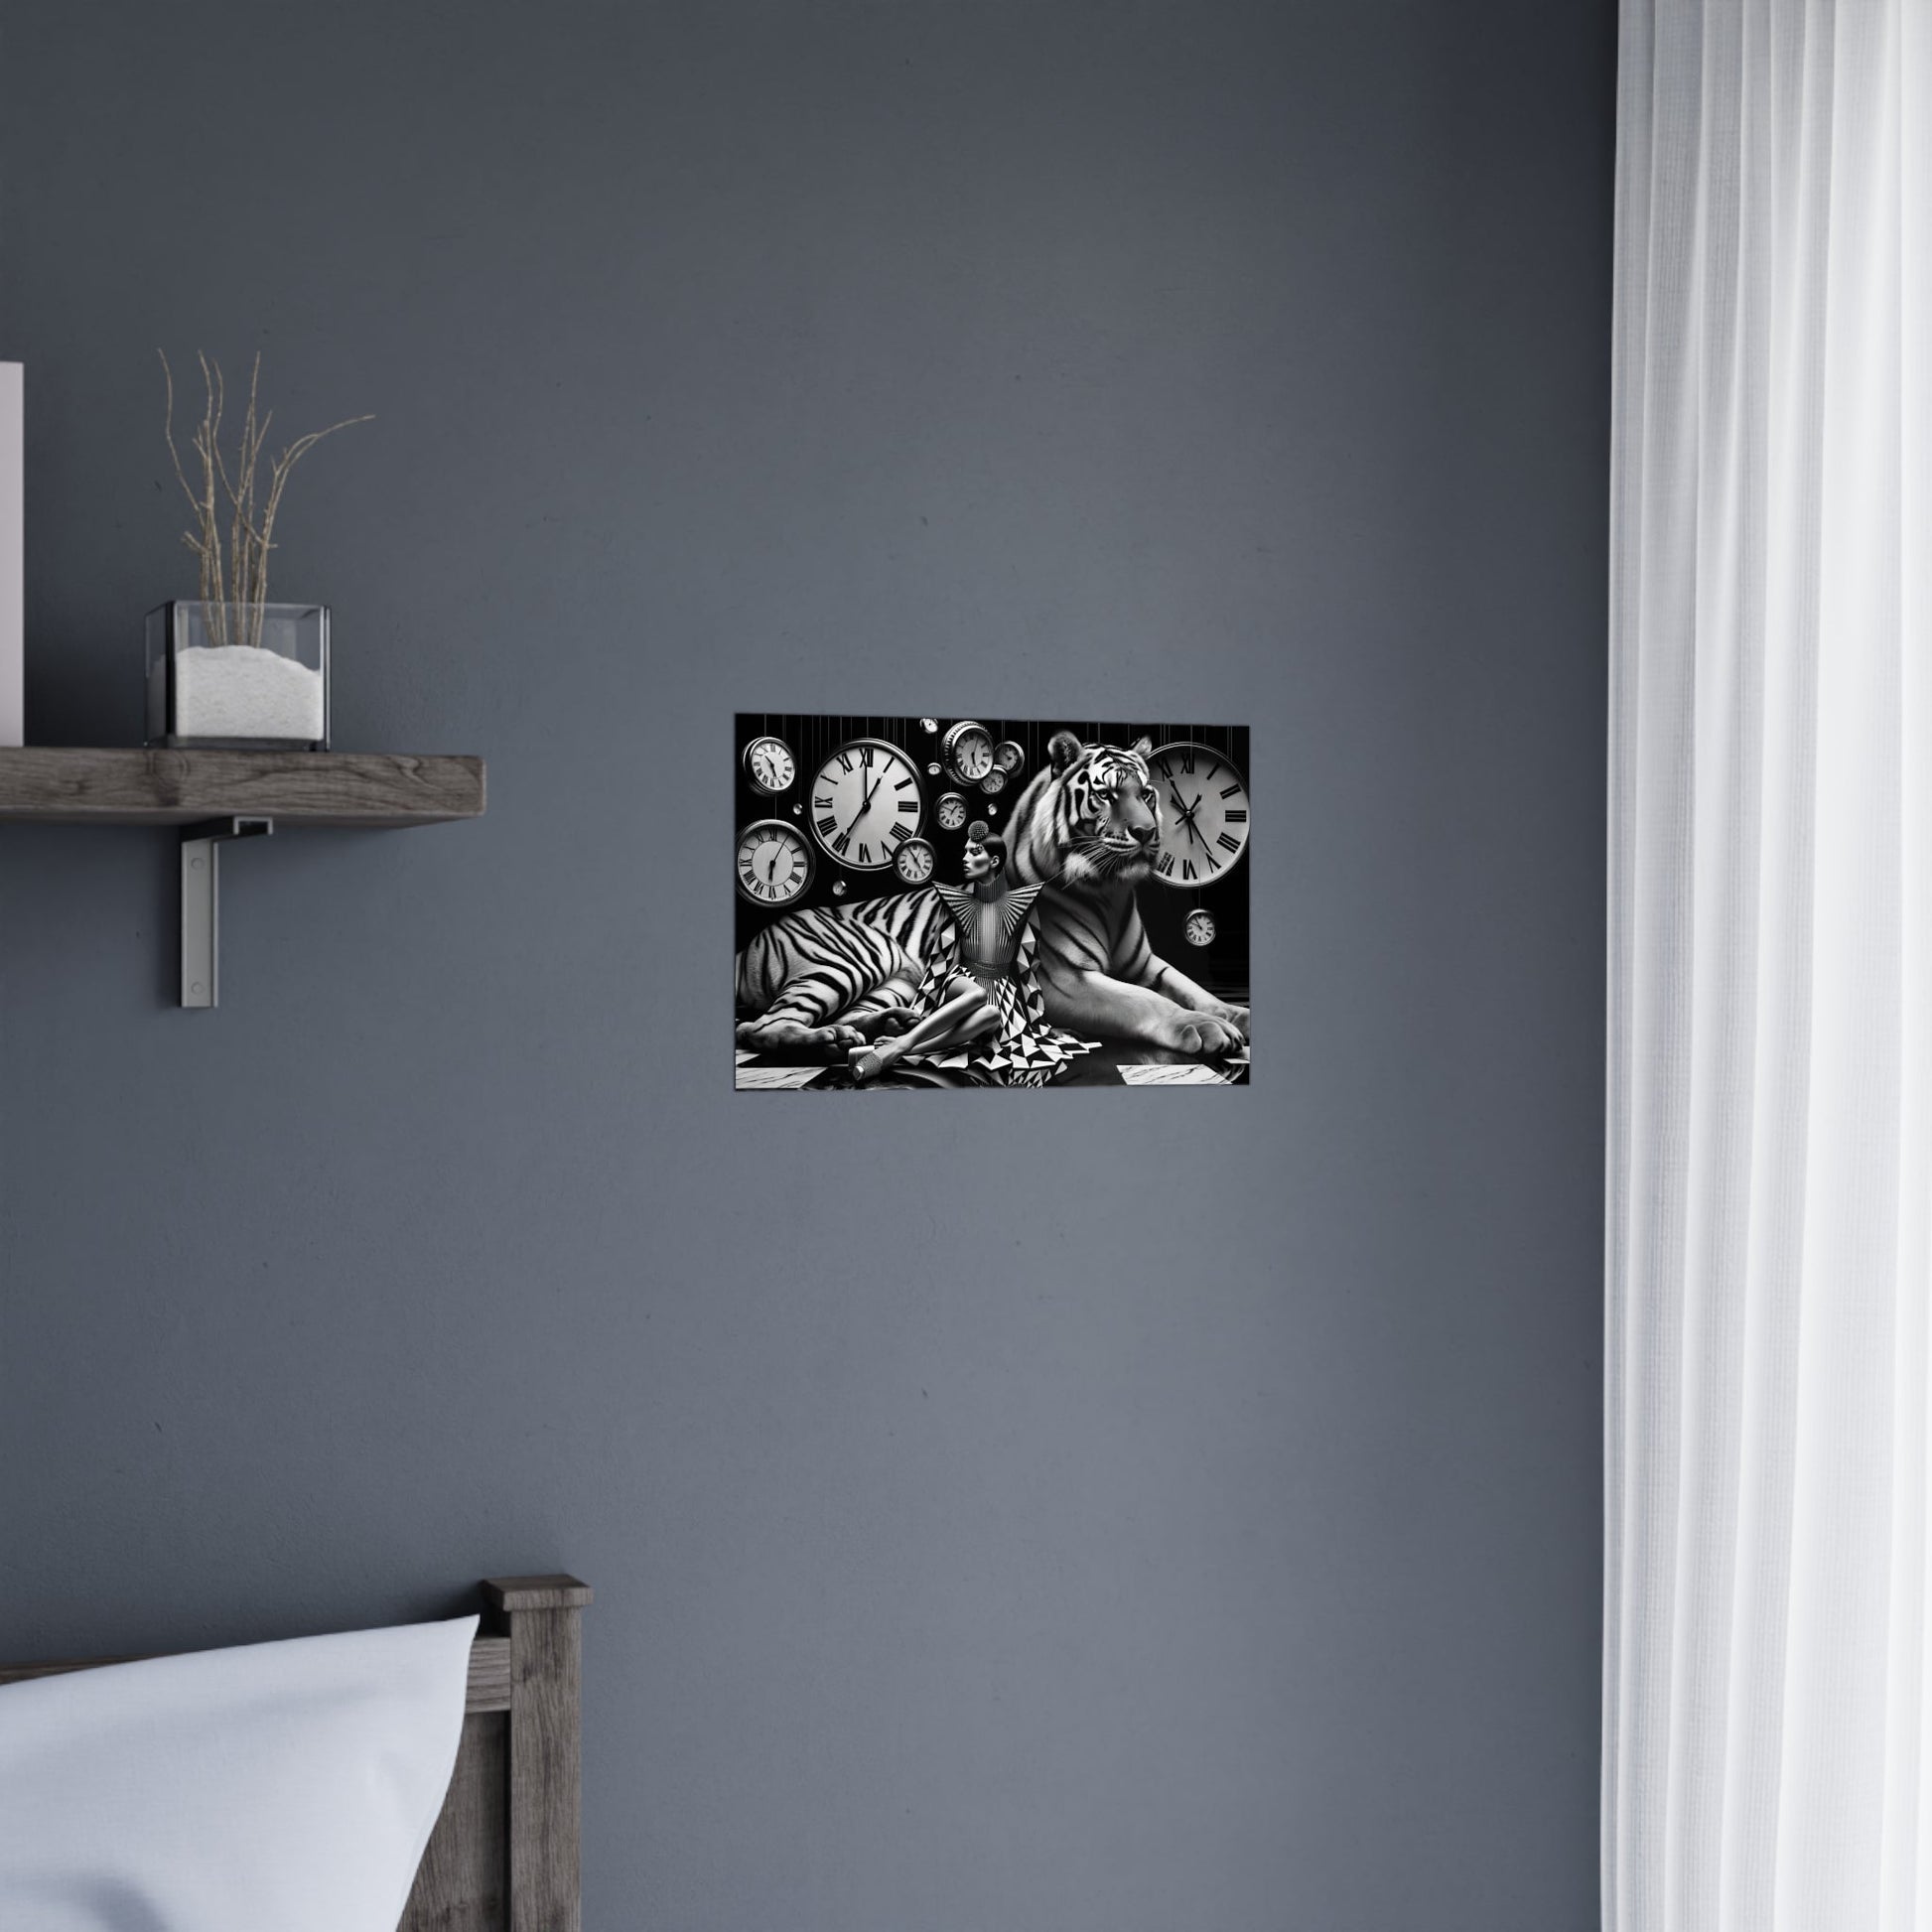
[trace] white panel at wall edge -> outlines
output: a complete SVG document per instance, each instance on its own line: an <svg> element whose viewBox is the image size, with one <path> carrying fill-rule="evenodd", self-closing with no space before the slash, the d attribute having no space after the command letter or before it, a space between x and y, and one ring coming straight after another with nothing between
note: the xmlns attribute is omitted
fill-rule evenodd
<svg viewBox="0 0 1932 1932"><path fill-rule="evenodd" d="M24 746L24 551L23 365L0 362L0 748Z"/></svg>

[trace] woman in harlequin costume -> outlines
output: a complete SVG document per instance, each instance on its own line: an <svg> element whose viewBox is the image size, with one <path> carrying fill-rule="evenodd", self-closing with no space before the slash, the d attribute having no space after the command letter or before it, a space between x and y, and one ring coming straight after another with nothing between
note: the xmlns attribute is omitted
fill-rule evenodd
<svg viewBox="0 0 1932 1932"><path fill-rule="evenodd" d="M1042 886L1009 889L1005 884L1007 843L981 820L968 827L964 858L965 886L936 886L952 914L951 926L926 972L917 1003L926 1016L894 1041L852 1051L853 1075L863 1083L902 1056L947 1069L961 1069L1001 1085L1041 1085L1074 1057L1088 1049L1088 1044L1047 1025L1032 968L1036 939L1030 915Z"/></svg>

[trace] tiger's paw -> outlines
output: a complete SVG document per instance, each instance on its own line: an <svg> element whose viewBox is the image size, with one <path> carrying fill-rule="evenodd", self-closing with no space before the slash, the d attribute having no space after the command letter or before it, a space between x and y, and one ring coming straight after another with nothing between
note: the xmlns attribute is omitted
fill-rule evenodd
<svg viewBox="0 0 1932 1932"><path fill-rule="evenodd" d="M843 1024L811 1028L789 1018L743 1023L736 1030L737 1044L755 1050L800 1052L823 1056L829 1061L840 1057L851 1048L867 1044L857 1027Z"/></svg>
<svg viewBox="0 0 1932 1932"><path fill-rule="evenodd" d="M1157 1042L1173 1050L1191 1055L1211 1056L1239 1050L1245 1043L1245 1036L1232 1022L1208 1014L1177 1009L1163 1020L1157 1032Z"/></svg>
<svg viewBox="0 0 1932 1932"><path fill-rule="evenodd" d="M869 1039L903 1034L915 1024L918 1016L911 1007L898 1006L887 1008L868 1018L861 1030Z"/></svg>

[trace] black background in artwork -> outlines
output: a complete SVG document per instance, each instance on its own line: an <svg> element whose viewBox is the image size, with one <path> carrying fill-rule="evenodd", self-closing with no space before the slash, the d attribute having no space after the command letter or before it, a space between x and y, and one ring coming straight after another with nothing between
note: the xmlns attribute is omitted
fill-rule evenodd
<svg viewBox="0 0 1932 1932"><path fill-rule="evenodd" d="M740 713L736 719L734 838L757 819L778 819L798 827L812 849L816 870L805 893L781 908L759 908L737 894L736 945L740 950L772 918L808 905L837 905L907 889L891 869L859 870L842 867L813 836L807 823L810 781L825 759L851 740L871 738L900 747L912 761L921 789L920 834L935 848L937 883L962 883L965 827L945 831L937 823L937 800L950 790L966 798L966 826L983 817L993 830L1004 832L1018 798L1045 760L1053 734L1070 730L1086 745L1104 743L1127 747L1146 736L1157 748L1177 741L1191 742L1223 756L1243 779L1255 809L1248 727L1084 720L1018 720L976 715L997 745L1010 740L1022 746L1026 761L997 797L930 769L940 763L940 743L958 718L912 718ZM1201 887L1172 887L1151 879L1137 889L1141 913L1154 951L1220 997L1246 1004L1250 985L1248 854L1245 850L1223 878ZM765 734L781 738L793 755L797 772L791 788L775 796L757 789L747 773L745 753L752 741ZM1217 930L1206 948L1187 943L1184 920L1197 907L1210 911Z"/></svg>

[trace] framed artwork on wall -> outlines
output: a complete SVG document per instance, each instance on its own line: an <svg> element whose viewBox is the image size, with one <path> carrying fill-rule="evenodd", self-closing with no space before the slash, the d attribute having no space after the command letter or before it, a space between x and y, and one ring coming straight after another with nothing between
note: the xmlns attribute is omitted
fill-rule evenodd
<svg viewBox="0 0 1932 1932"><path fill-rule="evenodd" d="M740 1090L827 1092L1247 1084L1249 1065L1249 733L1247 727L1029 719L739 714L734 744L735 1077Z"/></svg>

